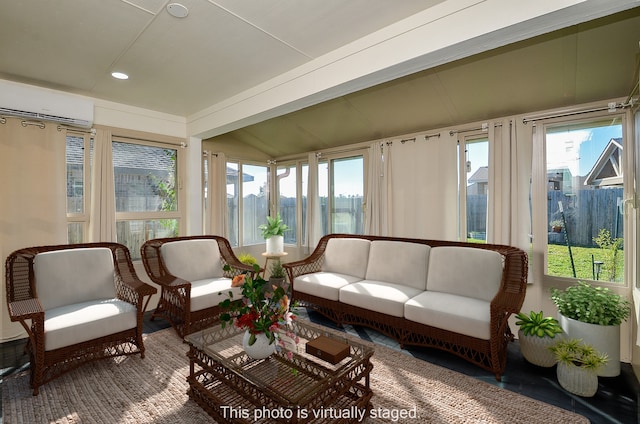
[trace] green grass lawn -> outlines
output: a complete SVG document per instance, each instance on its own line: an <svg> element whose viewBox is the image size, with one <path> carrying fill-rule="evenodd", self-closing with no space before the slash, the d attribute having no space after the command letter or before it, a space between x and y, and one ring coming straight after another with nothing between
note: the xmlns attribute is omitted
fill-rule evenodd
<svg viewBox="0 0 640 424"><path fill-rule="evenodd" d="M600 248L571 247L577 279L593 279L592 266L592 254L595 261L604 261L604 251ZM573 278L573 274L568 247L565 245L558 245L548 244L548 275ZM624 264L623 257L624 253L621 249L618 253L618 259L616 277L615 282L622 282ZM600 281L608 281L609 271L606 263L601 266ZM469 237L468 242L475 243L485 243L485 240L470 239Z"/></svg>
<svg viewBox="0 0 640 424"><path fill-rule="evenodd" d="M595 261L601 261L606 262L603 249L598 248L571 247L576 273L576 278L581 279L593 279L592 266L592 254ZM565 245L550 245L548 247L548 274L554 276L573 277L573 273L571 263L568 247ZM624 252L621 249L618 254L616 278L616 282L623 282L623 256ZM602 265L600 276L600 281L609 281L609 269L606 263Z"/></svg>

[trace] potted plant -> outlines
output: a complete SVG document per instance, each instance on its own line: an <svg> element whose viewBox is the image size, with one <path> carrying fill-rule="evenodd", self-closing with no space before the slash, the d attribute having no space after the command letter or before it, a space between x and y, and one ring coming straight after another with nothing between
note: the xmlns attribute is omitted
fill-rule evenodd
<svg viewBox="0 0 640 424"><path fill-rule="evenodd" d="M244 252L238 255L238 259L241 263L252 266L257 264L257 259L252 255L248 253Z"/></svg>
<svg viewBox="0 0 640 424"><path fill-rule="evenodd" d="M552 229L553 232L559 233L561 232L564 225L562 221L560 220L552 220L549 225Z"/></svg>
<svg viewBox="0 0 640 424"><path fill-rule="evenodd" d="M578 282L564 290L552 289L551 298L558 308L560 325L569 337L582 339L609 357L608 363L597 372L601 376L612 377L620 374L620 323L627 319L631 310L631 303L608 288L602 287L597 287L585 282Z"/></svg>
<svg viewBox="0 0 640 424"><path fill-rule="evenodd" d="M289 327L295 317L295 313L291 311L289 298L282 287L271 287L258 273L260 269L258 265L253 265L257 276L253 278L247 274L239 274L233 278L231 286L242 288L242 297L236 297L232 291L228 291L228 298L218 303L224 313L219 314L222 328L231 323L245 331L243 338L243 347L248 356L254 359L262 359L271 355L278 347L284 346L283 334L291 337ZM242 299L241 303L236 301Z"/></svg>
<svg viewBox="0 0 640 424"><path fill-rule="evenodd" d="M266 218L267 222L257 227L261 230L263 238L266 240L266 250L267 254L279 254L284 252L284 232L290 228L283 222L279 213L275 218L268 216Z"/></svg>
<svg viewBox="0 0 640 424"><path fill-rule="evenodd" d="M597 392L598 386L598 378L597 371L607 364L608 360L607 355L599 352L592 346L584 343L579 339L572 338L560 341L548 349L554 354L558 364L557 373L558 380L560 384L564 389L580 396L589 397L593 396Z"/></svg>
<svg viewBox="0 0 640 424"><path fill-rule="evenodd" d="M276 260L272 265L270 269L270 273L269 282L273 285L280 287L287 289L284 285L285 281L285 272L280 260Z"/></svg>
<svg viewBox="0 0 640 424"><path fill-rule="evenodd" d="M535 365L543 367L551 367L555 365L556 361L555 357L549 348L555 344L561 336L556 339L556 335L562 335L563 331L558 322L555 318L549 316L545 317L542 311L538 312L531 311L528 316L520 311L516 316L518 319L515 324L519 326L518 338L522 354L527 361Z"/></svg>

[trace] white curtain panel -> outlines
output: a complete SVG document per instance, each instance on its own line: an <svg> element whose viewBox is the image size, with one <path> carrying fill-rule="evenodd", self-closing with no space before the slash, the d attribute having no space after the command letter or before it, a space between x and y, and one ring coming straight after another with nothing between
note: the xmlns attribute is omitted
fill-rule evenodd
<svg viewBox="0 0 640 424"><path fill-rule="evenodd" d="M306 230L305 228L306 238L304 241L304 249L306 254L310 253L314 250L322 235L322 228L320 203L318 185L318 155L313 152L308 154L308 162L309 166L308 173L307 203L306 218Z"/></svg>
<svg viewBox="0 0 640 424"><path fill-rule="evenodd" d="M3 262L10 253L18 249L30 246L67 243L66 204L66 186L66 130L58 131L55 124L46 123L43 128L33 125L22 125L22 120L15 118L5 118L0 121L0 199L0 252ZM1 341L22 337L25 333L19 324L10 322L7 310L5 289L2 289L2 332ZM5 275L3 271L3 288L5 285Z"/></svg>
<svg viewBox="0 0 640 424"><path fill-rule="evenodd" d="M209 165L207 186L209 191L206 208L205 221L205 230L206 234L219 235L224 237L228 237L227 213L227 193L226 189L227 173L226 155L222 152L214 153L208 152L207 164Z"/></svg>
<svg viewBox="0 0 640 424"><path fill-rule="evenodd" d="M365 234L386 236L390 233L389 222L389 216L391 212L388 202L388 184L390 171L385 168L390 163L389 158L390 150L388 142L373 142L369 148L369 163L367 179L367 194L365 202Z"/></svg>
<svg viewBox="0 0 640 424"><path fill-rule="evenodd" d="M115 192L112 145L112 134L110 130L106 129L97 129L94 139L94 151L92 169L91 196L89 230L89 241L94 242L117 242L116 223Z"/></svg>
<svg viewBox="0 0 640 424"><path fill-rule="evenodd" d="M392 153L389 158L391 170L390 177L390 202L393 206L393 216L391 220L392 235L398 237L411 237L447 240L457 240L457 140L448 132L441 132L439 137L416 136L415 141L406 141L394 140L391 147Z"/></svg>

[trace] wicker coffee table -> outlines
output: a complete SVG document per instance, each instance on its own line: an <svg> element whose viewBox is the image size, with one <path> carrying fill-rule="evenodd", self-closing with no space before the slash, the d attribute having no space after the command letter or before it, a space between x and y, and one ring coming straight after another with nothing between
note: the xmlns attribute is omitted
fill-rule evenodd
<svg viewBox="0 0 640 424"><path fill-rule="evenodd" d="M370 401L372 394L369 384L369 376L373 366L370 361L374 348L346 335L342 337L322 330L318 325L302 322L294 322L294 329L300 338L299 345L293 346L294 356L289 360L285 352L277 352L264 360L253 360L246 355L242 347L242 338L244 331L232 326L221 327L217 326L188 335L185 339L189 345L190 373L187 379L190 387L187 394L218 422L239 423L354 423L363 420L371 407ZM331 337L349 345L349 355L335 365L305 353L306 342L320 336Z"/></svg>

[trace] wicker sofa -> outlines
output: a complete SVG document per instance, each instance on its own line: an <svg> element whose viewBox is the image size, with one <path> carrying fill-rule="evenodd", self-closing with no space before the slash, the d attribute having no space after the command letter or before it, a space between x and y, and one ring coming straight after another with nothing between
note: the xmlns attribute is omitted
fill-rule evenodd
<svg viewBox="0 0 640 424"><path fill-rule="evenodd" d="M34 396L38 394L40 386L86 363L113 356L140 354L143 359L145 350L142 335L143 314L151 297L158 289L139 280L135 272L127 247L116 243L88 243L82 244L32 247L18 250L8 256L5 263L7 300L10 319L21 323L30 338L25 348L30 356L31 377L30 381Z"/></svg>
<svg viewBox="0 0 640 424"><path fill-rule="evenodd" d="M255 271L251 266L241 263L234 253L228 240L224 237L211 235L151 239L145 242L141 248L142 260L146 271L152 281L161 287L160 299L151 319L158 317L167 319L181 337L210 326L218 321L220 312L219 302L225 299L228 292L233 290L236 297L240 296L240 288L231 288L231 279L237 274L248 273L253 276ZM229 265L229 270L224 269L225 265Z"/></svg>
<svg viewBox="0 0 640 424"><path fill-rule="evenodd" d="M358 235L331 234L322 238L313 253L305 259L283 265L292 283L293 298L303 305L316 310L340 325L351 324L367 326L397 340L401 346L413 345L433 347L453 353L493 373L499 382L506 366L507 344L514 339L508 324L509 315L519 312L525 297L528 264L525 252L510 246Z"/></svg>

